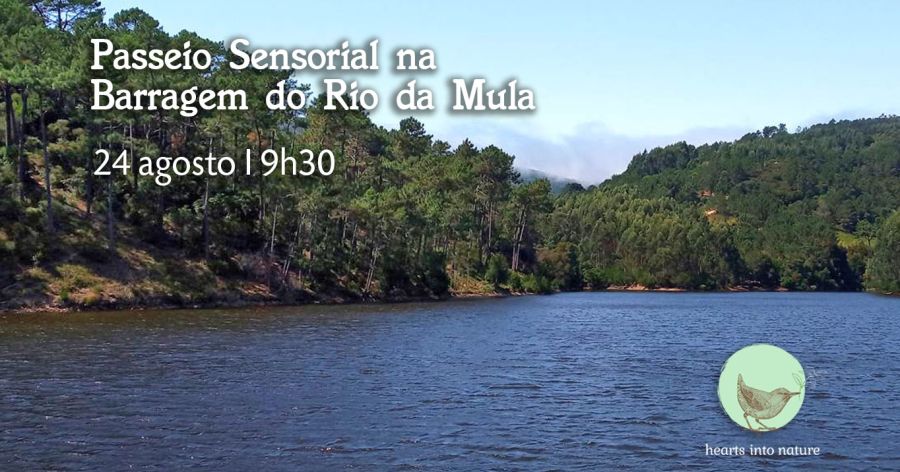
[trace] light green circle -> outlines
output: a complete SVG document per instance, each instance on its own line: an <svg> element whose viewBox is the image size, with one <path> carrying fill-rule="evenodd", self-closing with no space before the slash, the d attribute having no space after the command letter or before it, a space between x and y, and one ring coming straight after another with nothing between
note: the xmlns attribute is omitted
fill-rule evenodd
<svg viewBox="0 0 900 472"><path fill-rule="evenodd" d="M718 385L718 396L721 404L727 415L736 423L743 428L761 432L771 431L784 427L794 418L801 408L805 395L805 373L800 363L788 352L778 347L767 344L753 344L738 350L723 364ZM743 381L745 388L739 392L739 375Z"/></svg>

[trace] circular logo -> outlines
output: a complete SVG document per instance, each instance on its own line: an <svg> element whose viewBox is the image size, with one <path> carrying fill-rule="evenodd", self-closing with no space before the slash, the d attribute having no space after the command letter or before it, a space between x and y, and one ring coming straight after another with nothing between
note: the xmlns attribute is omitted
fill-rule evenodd
<svg viewBox="0 0 900 472"><path fill-rule="evenodd" d="M805 394L805 374L801 365L790 353L776 346L765 344L753 344L738 350L726 361L721 370L718 387L718 396L721 404L727 415L737 424L752 431L765 432L776 430L785 426L794 418L801 408Z"/></svg>

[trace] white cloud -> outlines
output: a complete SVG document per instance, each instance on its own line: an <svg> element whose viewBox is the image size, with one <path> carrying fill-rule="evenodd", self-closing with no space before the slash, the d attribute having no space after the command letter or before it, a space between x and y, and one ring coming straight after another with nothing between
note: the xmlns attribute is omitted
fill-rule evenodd
<svg viewBox="0 0 900 472"><path fill-rule="evenodd" d="M683 140L695 145L738 138L750 131L743 128L730 127L693 129L674 135L629 136L616 133L601 123L589 123L576 127L572 133L557 137L545 137L539 130L494 123L481 123L456 126L446 132L437 132L437 137L448 141L454 146L467 137L479 147L493 144L516 156L516 166L520 168L533 168L551 174L576 180L585 184L595 184L624 171L634 155L645 150Z"/></svg>

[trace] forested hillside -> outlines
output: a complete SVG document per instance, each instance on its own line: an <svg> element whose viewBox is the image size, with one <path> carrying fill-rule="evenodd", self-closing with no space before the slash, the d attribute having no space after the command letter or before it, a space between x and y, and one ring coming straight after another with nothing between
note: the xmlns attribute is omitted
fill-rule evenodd
<svg viewBox="0 0 900 472"><path fill-rule="evenodd" d="M45 306L112 306L417 297L494 291L541 292L640 285L652 288L726 289L735 287L810 290L898 290L897 273L898 217L887 217L900 206L900 120L894 117L824 124L789 134L783 127L767 128L736 141L696 147L681 143L637 155L625 173L588 190L571 183L555 195L548 179L521 179L512 156L497 147L439 141L417 119L404 119L395 130L375 126L364 112L325 111L317 99L303 112L272 112L256 102L250 112L203 111L189 118L175 112L91 112L89 42L91 37L104 37L126 47L178 48L186 41L217 52L216 61L228 60L222 45L185 31L169 35L153 18L137 8L106 17L98 1L87 0L0 0L0 75L4 145L0 169L0 307ZM262 176L262 166L249 177L181 177L165 188L138 174L97 176L94 149L103 148L151 156L242 155L245 149L281 148L335 151L337 167L330 177ZM281 79L297 90L310 90L284 73L236 72L224 67L212 71L135 71L114 79L125 87L182 88L226 84L259 99Z"/></svg>
<svg viewBox="0 0 900 472"><path fill-rule="evenodd" d="M597 283L633 283L698 287L719 287L735 285L812 290L856 290L865 284L865 267L876 244L876 230L900 204L900 119L894 117L825 123L789 133L783 125L748 134L735 142L693 146L682 142L636 155L625 172L615 177L593 192L564 196L554 211L556 239L576 242L585 261L595 267ZM576 225L564 226L564 221L575 221Z"/></svg>

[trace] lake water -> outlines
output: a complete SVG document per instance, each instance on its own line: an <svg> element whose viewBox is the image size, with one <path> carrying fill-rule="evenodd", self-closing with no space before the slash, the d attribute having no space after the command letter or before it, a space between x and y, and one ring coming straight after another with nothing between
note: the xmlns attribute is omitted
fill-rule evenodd
<svg viewBox="0 0 900 472"><path fill-rule="evenodd" d="M270 470L607 470L615 465L643 470L768 468L782 465L813 470L899 470L900 459L900 299L861 294L754 293L722 294L654 293L581 293L420 304L11 316L0 317L0 470L172 470L184 468L223 471ZM726 358L742 346L758 342L773 343L789 351L804 365L808 378L806 398L798 416L785 429L765 434L747 432L731 422L720 408L716 394L718 372ZM707 457L705 445L715 446L819 446L819 457Z"/></svg>

